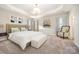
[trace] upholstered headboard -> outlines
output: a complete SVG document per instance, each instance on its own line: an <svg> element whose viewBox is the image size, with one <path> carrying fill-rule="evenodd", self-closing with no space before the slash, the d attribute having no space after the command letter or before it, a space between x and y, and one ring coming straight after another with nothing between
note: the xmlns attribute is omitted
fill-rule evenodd
<svg viewBox="0 0 79 59"><path fill-rule="evenodd" d="M27 27L29 26L22 24L6 24L6 30L7 34L10 33L11 33L11 28L17 28L21 29L21 27L29 28Z"/></svg>
<svg viewBox="0 0 79 59"><path fill-rule="evenodd" d="M6 32L6 25L4 24L0 24L0 33L2 33Z"/></svg>
<svg viewBox="0 0 79 59"><path fill-rule="evenodd" d="M4 27L3 26L3 24L0 24L0 28Z"/></svg>

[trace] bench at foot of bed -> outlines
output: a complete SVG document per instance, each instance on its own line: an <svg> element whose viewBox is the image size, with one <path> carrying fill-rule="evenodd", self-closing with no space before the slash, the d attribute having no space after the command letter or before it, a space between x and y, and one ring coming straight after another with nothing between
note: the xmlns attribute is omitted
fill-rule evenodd
<svg viewBox="0 0 79 59"><path fill-rule="evenodd" d="M38 37L35 37L35 38L31 40L31 46L37 48L38 48L47 40L46 35L42 35Z"/></svg>

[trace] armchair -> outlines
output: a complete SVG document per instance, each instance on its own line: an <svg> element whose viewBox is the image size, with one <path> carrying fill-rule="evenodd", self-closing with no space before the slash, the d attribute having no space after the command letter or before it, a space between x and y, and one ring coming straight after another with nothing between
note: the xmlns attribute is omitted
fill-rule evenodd
<svg viewBox="0 0 79 59"><path fill-rule="evenodd" d="M57 31L57 36L60 37L65 38L69 38L69 34L70 26L62 26L60 31Z"/></svg>

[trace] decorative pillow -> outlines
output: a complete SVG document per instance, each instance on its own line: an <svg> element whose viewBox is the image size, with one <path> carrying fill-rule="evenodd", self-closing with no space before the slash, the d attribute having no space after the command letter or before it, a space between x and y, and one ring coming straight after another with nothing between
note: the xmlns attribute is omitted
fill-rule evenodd
<svg viewBox="0 0 79 59"><path fill-rule="evenodd" d="M20 29L18 28L11 28L11 32L20 32Z"/></svg>
<svg viewBox="0 0 79 59"><path fill-rule="evenodd" d="M62 32L67 32L69 29L69 27L63 27Z"/></svg>
<svg viewBox="0 0 79 59"><path fill-rule="evenodd" d="M27 30L24 26L23 28L22 26L21 31L27 31Z"/></svg>

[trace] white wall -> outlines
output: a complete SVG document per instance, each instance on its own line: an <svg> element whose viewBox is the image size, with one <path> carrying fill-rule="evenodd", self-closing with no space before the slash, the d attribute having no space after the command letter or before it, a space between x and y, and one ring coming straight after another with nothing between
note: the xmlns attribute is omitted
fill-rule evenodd
<svg viewBox="0 0 79 59"><path fill-rule="evenodd" d="M50 29L52 30L51 33L55 35L56 35L56 32L59 27L59 18L61 17L63 21L63 24L61 25L69 25L69 13L67 12L68 13L64 13L53 15L49 15L45 16L39 20L39 24L43 26L43 21L47 19L50 21L51 25Z"/></svg>
<svg viewBox="0 0 79 59"><path fill-rule="evenodd" d="M16 18L22 17L23 19L23 24L25 21L24 20L28 18L26 17L28 16L20 14L16 12L13 12L9 11L11 12L4 11L0 11L0 22L3 23L10 23L10 17L13 16L18 17Z"/></svg>
<svg viewBox="0 0 79 59"><path fill-rule="evenodd" d="M5 24L7 23L11 23L10 20L11 15L12 16L19 17L17 18L22 17L23 18L23 22L21 23L26 24L27 22L28 17L25 15L12 11L2 10L0 8L0 24L4 24L4 27L2 29L0 26L0 33L5 32L6 31L5 27L6 29Z"/></svg>
<svg viewBox="0 0 79 59"><path fill-rule="evenodd" d="M69 19L70 31L70 37L69 35L70 39L74 39L74 28L75 22L76 18L75 20L76 16L76 7L74 5L73 7L70 11L69 15Z"/></svg>
<svg viewBox="0 0 79 59"><path fill-rule="evenodd" d="M74 39L74 43L79 47L79 6L77 5L73 6L73 7L70 12L69 20L70 28L70 38L73 39Z"/></svg>
<svg viewBox="0 0 79 59"><path fill-rule="evenodd" d="M54 16L46 16L40 19L39 20L39 25L42 26L43 26L43 21L47 19L50 21L51 27L48 28L50 29L52 34L55 35L56 33L56 20Z"/></svg>
<svg viewBox="0 0 79 59"><path fill-rule="evenodd" d="M79 28L77 26L79 25L75 22L78 22L78 19L77 19L79 15L79 10L78 12L79 8L78 10L79 7L77 6L73 6L73 7L70 12L69 19L70 31L70 39L74 39L75 41L76 37L76 32L77 34L76 29L77 28Z"/></svg>
<svg viewBox="0 0 79 59"><path fill-rule="evenodd" d="M77 6L76 5L74 9L73 7L72 14L73 12L74 22L73 26L74 32L73 30L74 34L74 42L79 48L79 7Z"/></svg>

